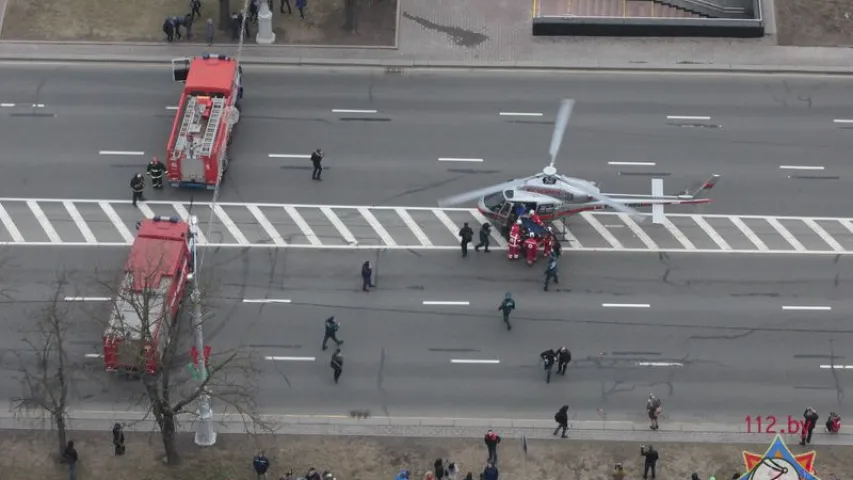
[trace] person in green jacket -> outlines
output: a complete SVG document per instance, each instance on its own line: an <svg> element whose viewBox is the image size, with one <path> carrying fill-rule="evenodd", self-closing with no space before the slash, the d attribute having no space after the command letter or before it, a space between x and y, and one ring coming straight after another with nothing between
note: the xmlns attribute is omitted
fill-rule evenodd
<svg viewBox="0 0 853 480"><path fill-rule="evenodd" d="M507 327L507 331L512 329L512 327L509 320L510 314L516 307L516 304L510 292L506 292L504 299L500 305L498 310L502 312L503 320Z"/></svg>

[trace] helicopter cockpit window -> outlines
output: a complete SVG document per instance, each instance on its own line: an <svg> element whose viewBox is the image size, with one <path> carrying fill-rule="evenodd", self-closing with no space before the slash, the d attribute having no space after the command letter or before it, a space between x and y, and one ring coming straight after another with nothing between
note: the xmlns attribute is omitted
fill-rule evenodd
<svg viewBox="0 0 853 480"><path fill-rule="evenodd" d="M505 198L503 192L498 192L491 194L484 197L484 204L486 208L492 211L498 211L505 202Z"/></svg>
<svg viewBox="0 0 853 480"><path fill-rule="evenodd" d="M546 176L542 178L542 183L548 185L552 185L556 184L557 180L557 178L552 176Z"/></svg>

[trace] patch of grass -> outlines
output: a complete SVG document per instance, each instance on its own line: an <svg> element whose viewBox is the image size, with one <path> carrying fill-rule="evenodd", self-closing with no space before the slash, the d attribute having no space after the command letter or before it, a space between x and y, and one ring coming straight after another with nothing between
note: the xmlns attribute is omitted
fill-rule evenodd
<svg viewBox="0 0 853 480"><path fill-rule="evenodd" d="M849 0L775 0L776 20L778 41L780 45L799 46L853 46L853 2Z"/></svg>

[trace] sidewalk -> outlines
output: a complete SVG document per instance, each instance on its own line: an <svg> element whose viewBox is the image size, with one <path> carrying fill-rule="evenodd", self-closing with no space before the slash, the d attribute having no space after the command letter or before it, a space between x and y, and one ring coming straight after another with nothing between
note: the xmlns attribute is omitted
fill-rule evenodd
<svg viewBox="0 0 853 480"><path fill-rule="evenodd" d="M338 416L261 415L266 428L277 434L296 435L323 435L348 436L440 438L480 438L487 429L494 429L506 438L551 439L555 425L552 420L453 418L373 417L360 419ZM667 442L768 444L775 435L747 433L745 425L692 422L662 422L660 431L650 431L647 423L623 421L570 421L571 439L591 441ZM69 413L69 427L80 431L109 431L116 422L128 425L127 431L152 431L155 427L154 420L140 412L73 411ZM243 418L235 414L216 414L217 431L224 434L240 434L248 431L265 432L263 428L247 425ZM45 427L40 418L15 418L5 411L0 417L0 429L40 430ZM853 446L853 435L844 432L834 435L816 433L813 445L830 446ZM195 431L191 420L188 416L181 426L183 432ZM796 444L798 436L789 434L784 437L789 443Z"/></svg>
<svg viewBox="0 0 853 480"><path fill-rule="evenodd" d="M402 0L398 49L383 49L265 46L249 45L244 49L243 58L248 64L325 65L470 68L484 67L501 68L552 68L648 70L665 69L701 71L723 71L736 70L759 71L852 73L853 50L846 48L810 47L782 47L775 45L772 37L756 40L702 39L644 39L535 37L531 35L529 2L516 0L473 0L462 2L455 0ZM23 60L164 62L176 56L195 55L211 50L234 54L234 46L215 45L213 49L189 45L143 44L102 45L82 43L46 44L23 42L0 42L0 60Z"/></svg>

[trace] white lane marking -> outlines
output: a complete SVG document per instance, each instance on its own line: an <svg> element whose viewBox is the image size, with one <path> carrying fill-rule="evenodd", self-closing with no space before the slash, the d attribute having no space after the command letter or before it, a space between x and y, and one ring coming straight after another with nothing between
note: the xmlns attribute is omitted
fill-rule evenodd
<svg viewBox="0 0 853 480"><path fill-rule="evenodd" d="M459 238L459 233L460 229L449 217L443 210L433 209L434 214L445 226L451 233L455 237Z"/></svg>
<svg viewBox="0 0 853 480"><path fill-rule="evenodd" d="M15 107L16 104L14 103L0 103L0 107L7 108Z"/></svg>
<svg viewBox="0 0 853 480"><path fill-rule="evenodd" d="M0 220L5 228L9 233L14 243L26 243L24 238L17 227L5 208L0 203Z"/></svg>
<svg viewBox="0 0 853 480"><path fill-rule="evenodd" d="M64 301L69 302L81 302L90 301L99 302L109 301L113 300L109 297L72 297L64 297Z"/></svg>
<svg viewBox="0 0 853 480"><path fill-rule="evenodd" d="M490 231L490 235L500 247L507 247L508 245L506 241L496 229L492 228ZM471 211L472 216L482 225L490 222L477 210L475 209Z"/></svg>
<svg viewBox="0 0 853 480"><path fill-rule="evenodd" d="M800 252L807 251L803 244L796 239L790 232L787 228L782 225L776 218L771 217L766 220L796 251Z"/></svg>
<svg viewBox="0 0 853 480"><path fill-rule="evenodd" d="M839 243L824 229L817 222L812 219L804 219L803 222L810 228L820 236L823 241L828 244L833 251L840 252L844 251L844 247Z"/></svg>
<svg viewBox="0 0 853 480"><path fill-rule="evenodd" d="M104 356L101 354L93 354L89 353L91 354L85 354L84 357L87 358L101 358Z"/></svg>
<svg viewBox="0 0 853 480"><path fill-rule="evenodd" d="M428 237L404 208L399 207L394 210L416 237L422 246L434 246Z"/></svg>
<svg viewBox="0 0 853 480"><path fill-rule="evenodd" d="M837 219L838 222L842 225L852 234L853 234L853 220L845 219Z"/></svg>
<svg viewBox="0 0 853 480"><path fill-rule="evenodd" d="M376 110L371 110L349 109L332 109L333 114L334 113L343 113L366 114L374 114L379 112Z"/></svg>
<svg viewBox="0 0 853 480"><path fill-rule="evenodd" d="M819 368L822 369L853 369L853 365L820 365Z"/></svg>
<svg viewBox="0 0 853 480"><path fill-rule="evenodd" d="M100 207L104 212L113 224L128 245L134 241L134 237L129 230L112 206L107 201L98 202Z"/></svg>
<svg viewBox="0 0 853 480"><path fill-rule="evenodd" d="M178 110L178 106L166 106L165 109L168 110Z"/></svg>
<svg viewBox="0 0 853 480"><path fill-rule="evenodd" d="M650 308L650 304L633 304L611 303L603 303L601 307L610 308Z"/></svg>
<svg viewBox="0 0 853 480"><path fill-rule="evenodd" d="M359 212L377 233L386 245L392 246L397 245L396 241L393 238L382 225L369 209L361 207L357 209Z"/></svg>
<svg viewBox="0 0 853 480"><path fill-rule="evenodd" d="M258 222L275 245L286 245L286 243L279 233L268 219L256 205L248 205L247 208L253 215Z"/></svg>
<svg viewBox="0 0 853 480"><path fill-rule="evenodd" d="M669 120L699 120L710 121L712 117L708 116L667 116L666 118Z"/></svg>
<svg viewBox="0 0 853 480"><path fill-rule="evenodd" d="M295 207L291 206L284 206L284 209L293 220L311 245L317 246L321 246L322 244L317 236Z"/></svg>
<svg viewBox="0 0 853 480"><path fill-rule="evenodd" d="M45 104L32 104L32 107L35 108L44 108L45 106Z"/></svg>
<svg viewBox="0 0 853 480"><path fill-rule="evenodd" d="M290 304L292 300L288 299L245 299L245 298L241 301L244 303L252 303L265 304L269 303L284 304Z"/></svg>
<svg viewBox="0 0 853 480"><path fill-rule="evenodd" d="M622 244L600 222L589 212L581 212L581 217L585 219L614 249L620 249L624 248Z"/></svg>
<svg viewBox="0 0 853 480"><path fill-rule="evenodd" d="M451 359L449 363L456 364L499 364L501 360L493 359Z"/></svg>
<svg viewBox="0 0 853 480"><path fill-rule="evenodd" d="M308 154L269 154L268 157L271 158L283 158L304 159L310 159L312 155Z"/></svg>
<svg viewBox="0 0 853 480"><path fill-rule="evenodd" d="M565 222L561 220L555 220L551 222L557 230L558 232L562 234L565 238L572 246L572 248L583 248L581 243L573 233L569 229Z"/></svg>
<svg viewBox="0 0 853 480"><path fill-rule="evenodd" d="M148 219L152 219L155 216L153 211L149 206L144 203L139 203L138 202L137 207L144 216L144 217Z"/></svg>
<svg viewBox="0 0 853 480"><path fill-rule="evenodd" d="M765 251L769 250L766 244L738 217L730 217L729 219L756 247L760 251Z"/></svg>
<svg viewBox="0 0 853 480"><path fill-rule="evenodd" d="M614 161L612 162L608 162L608 165L621 166L656 166L656 162L628 162Z"/></svg>
<svg viewBox="0 0 853 480"><path fill-rule="evenodd" d="M833 123L838 124L853 124L853 119L835 119L834 118Z"/></svg>
<svg viewBox="0 0 853 480"><path fill-rule="evenodd" d="M102 150L98 152L101 155L119 155L136 156L140 156L144 155L144 151L120 151L106 150Z"/></svg>
<svg viewBox="0 0 853 480"><path fill-rule="evenodd" d="M669 219L664 216L661 221L661 225L665 227L674 238L687 250L696 250L695 246L680 229L675 226Z"/></svg>
<svg viewBox="0 0 853 480"><path fill-rule="evenodd" d="M787 311L831 311L833 307L829 306L782 306L782 310Z"/></svg>
<svg viewBox="0 0 853 480"><path fill-rule="evenodd" d="M635 366L656 367L683 367L683 364L678 362L635 362Z"/></svg>
<svg viewBox="0 0 853 480"><path fill-rule="evenodd" d="M467 301L423 301L422 304L425 305L441 305L462 306L466 306L471 304Z"/></svg>
<svg viewBox="0 0 853 480"><path fill-rule="evenodd" d="M814 170L821 171L826 168L823 166L810 166L788 165L780 165L779 167L780 169L795 170Z"/></svg>
<svg viewBox="0 0 853 480"><path fill-rule="evenodd" d="M348 228L333 211L330 207L320 207L321 211L338 231L339 233L347 243L353 245L358 244L357 239L353 235Z"/></svg>
<svg viewBox="0 0 853 480"><path fill-rule="evenodd" d="M720 249L725 250L732 250L731 246L727 243L711 225L700 215L693 214L691 217L696 224L709 236Z"/></svg>
<svg viewBox="0 0 853 480"><path fill-rule="evenodd" d="M58 234L41 208L36 201L30 200L27 204L51 242L52 243L62 243L62 241Z"/></svg>
<svg viewBox="0 0 853 480"><path fill-rule="evenodd" d="M83 236L87 243L97 243L97 239L92 232L74 204L70 201L64 201L63 204L66 209Z"/></svg>
<svg viewBox="0 0 853 480"><path fill-rule="evenodd" d="M533 117L542 117L544 113L532 112L499 112L500 117L501 116L512 116Z"/></svg>
<svg viewBox="0 0 853 480"><path fill-rule="evenodd" d="M280 356L266 356L264 360L273 361L285 361L308 362L313 362L316 360L315 357L302 357Z"/></svg>
<svg viewBox="0 0 853 480"><path fill-rule="evenodd" d="M214 211L216 215L239 245L248 245L250 243L233 221L220 205L216 204L214 206Z"/></svg>
<svg viewBox="0 0 853 480"><path fill-rule="evenodd" d="M447 157L439 157L437 161L444 162L482 162L485 160L481 158L469 158Z"/></svg>
<svg viewBox="0 0 853 480"><path fill-rule="evenodd" d="M628 215L621 212L618 216L628 227L636 237L640 239L647 248L651 249L655 249L659 248L657 244L648 236L645 231L641 229L637 223Z"/></svg>
<svg viewBox="0 0 853 480"><path fill-rule="evenodd" d="M187 209L181 203L173 202L172 206L179 216L184 222L190 222L190 215ZM197 233L197 237L198 243L205 246L208 242L205 235L202 230L207 227L203 227L200 223L199 227L199 231ZM199 219L199 222L203 220Z"/></svg>

